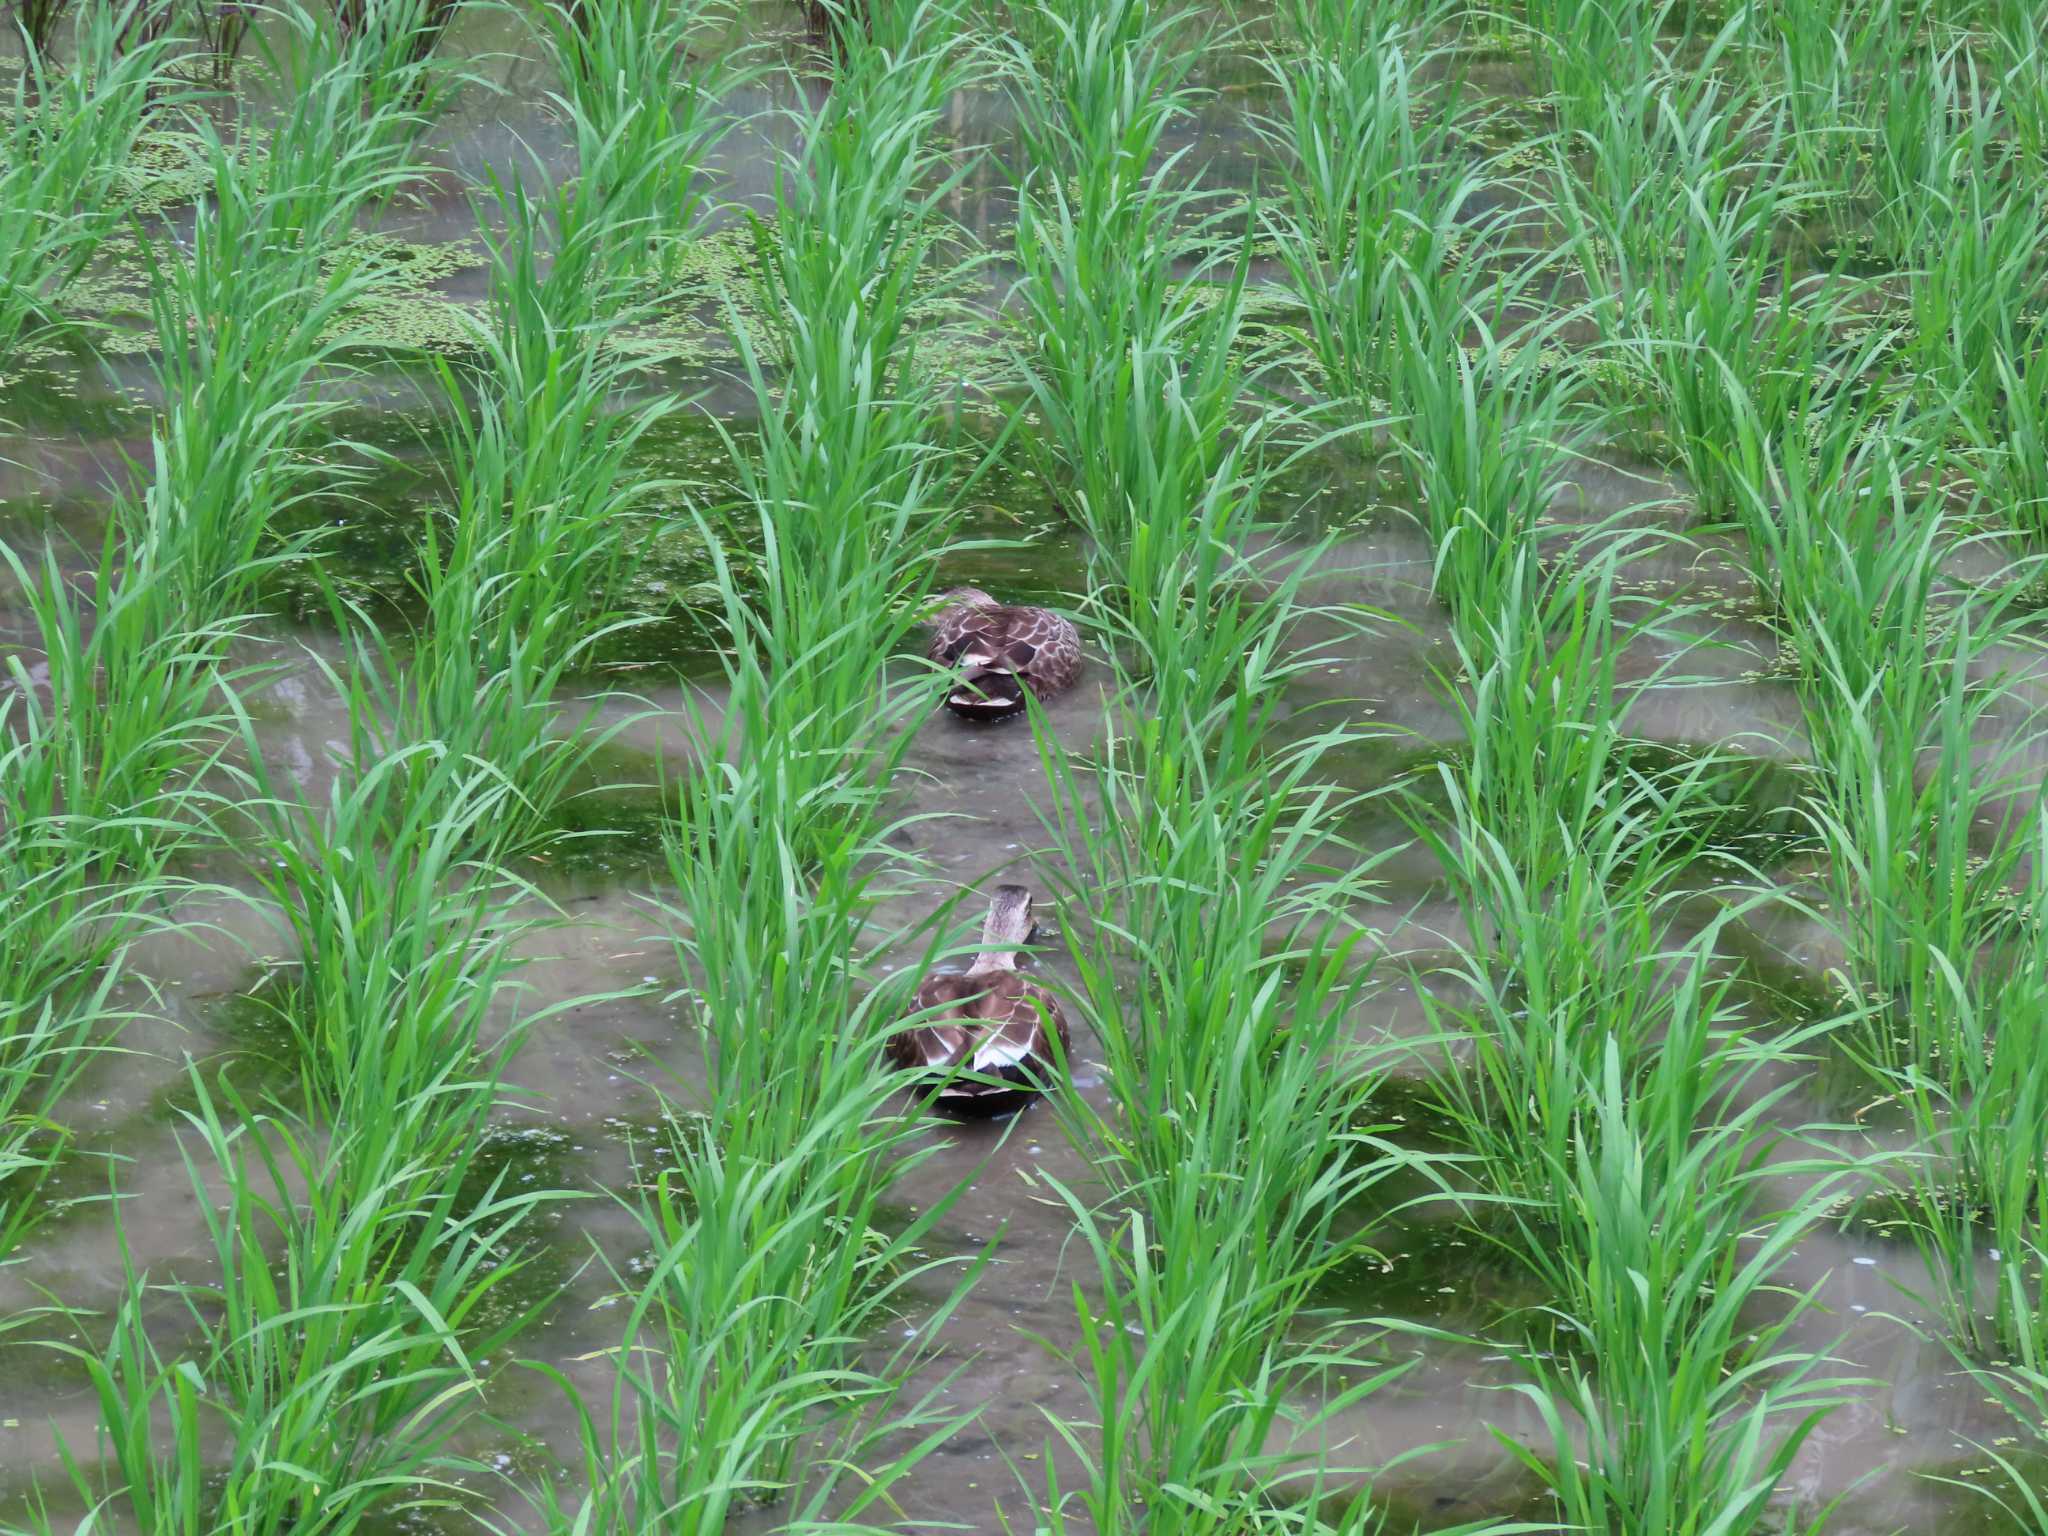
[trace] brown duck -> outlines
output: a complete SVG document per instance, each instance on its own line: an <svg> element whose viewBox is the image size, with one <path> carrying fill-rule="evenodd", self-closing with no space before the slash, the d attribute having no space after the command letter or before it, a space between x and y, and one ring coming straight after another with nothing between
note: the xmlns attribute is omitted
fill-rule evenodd
<svg viewBox="0 0 2048 1536"><path fill-rule="evenodd" d="M914 1011L923 1021L890 1037L887 1048L891 1064L939 1081L933 1107L960 1117L991 1116L1019 1108L1056 1080L1057 1066L1052 1037L1058 1036L1057 1058L1066 1056L1070 1032L1057 998L1046 988L1018 974L1016 949L1034 933L1031 893L1020 885L997 886L983 929L981 951L966 972L936 972L924 978L915 994Z"/></svg>
<svg viewBox="0 0 2048 1536"><path fill-rule="evenodd" d="M943 595L944 606L936 613L930 659L959 673L960 683L947 695L946 704L960 718L996 721L1023 712L1027 690L1042 701L1072 686L1082 668L1079 635L1071 621L1043 607L1003 605L978 588L958 588Z"/></svg>

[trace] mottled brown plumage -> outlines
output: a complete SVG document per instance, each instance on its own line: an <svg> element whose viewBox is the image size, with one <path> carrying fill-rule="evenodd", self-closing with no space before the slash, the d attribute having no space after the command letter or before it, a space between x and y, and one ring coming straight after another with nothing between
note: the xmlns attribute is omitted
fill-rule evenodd
<svg viewBox="0 0 2048 1536"><path fill-rule="evenodd" d="M916 1024L889 1037L888 1059L900 1069L918 1072L937 1085L934 1107L957 1116L988 1116L1019 1108L1054 1080L1068 1048L1069 1030L1057 998L1046 988L1018 974L1016 946L1028 942L1032 930L1030 893L1022 886L1006 885L996 888L984 928L981 952L966 972L936 972L922 979L914 998Z"/></svg>
<svg viewBox="0 0 2048 1536"><path fill-rule="evenodd" d="M1022 713L1026 689L1042 701L1074 685L1081 669L1079 633L1069 619L1042 607L1002 605L980 589L959 588L945 594L945 606L936 614L930 659L959 673L961 682L947 696L946 705L961 718L995 720Z"/></svg>

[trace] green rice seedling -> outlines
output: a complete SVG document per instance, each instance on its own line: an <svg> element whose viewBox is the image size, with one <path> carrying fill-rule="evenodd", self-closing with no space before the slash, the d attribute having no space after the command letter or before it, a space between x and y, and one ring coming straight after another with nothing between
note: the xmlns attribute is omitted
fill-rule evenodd
<svg viewBox="0 0 2048 1536"><path fill-rule="evenodd" d="M1932 1284L1931 1301L1959 1344L1981 1360L2019 1357L2039 1334L2048 1300L2041 1279L2040 1251L2048 1216L2042 1133L2048 1117L2039 1071L2042 948L2036 906L2043 880L2036 871L2027 878L2018 919L1987 948L1988 962L1959 968L1937 949L1928 956L1938 991L1929 1001L1937 1047L1924 1061L1904 1063L1893 1078L1897 1098L1906 1105L1921 1139L1921 1155L1900 1164L1895 1182ZM2038 855L2040 840L2039 816L2030 835L2011 839Z"/></svg>
<svg viewBox="0 0 2048 1536"><path fill-rule="evenodd" d="M1818 189L1842 185L1841 167L1868 149L1867 88L1870 82L1888 79L1902 69L1914 35L1915 0L1881 0L1872 4L1845 5L1841 0L1780 0L1756 12L1775 35L1778 80L1793 127L1794 158L1802 181Z"/></svg>
<svg viewBox="0 0 2048 1536"><path fill-rule="evenodd" d="M1052 1416L1045 1489L1026 1485L1034 1529L1052 1533L1127 1529L1132 1508L1144 1508L1148 1529L1185 1536L1279 1529L1309 1536L1358 1536L1388 1528L1369 1493L1379 1467L1347 1467L1327 1460L1341 1415L1357 1411L1410 1368L1386 1363L1374 1350L1386 1325L1329 1323L1303 1339L1282 1332L1292 1277L1282 1259L1254 1260L1262 1214L1247 1201L1215 1214L1204 1252L1220 1255L1212 1280L1251 1278L1259 1288L1247 1293L1214 1283L1192 1290L1144 1209L1120 1209L1113 1218L1049 1176L1043 1181L1072 1214L1083 1245L1084 1277L1069 1283L1081 1341L1058 1352L1084 1385L1089 1420ZM1364 1153L1374 1164L1358 1181L1367 1185L1399 1163L1402 1155L1380 1147ZM1460 1536L1501 1536L1542 1527L1493 1522L1455 1527ZM1060 1450L1079 1466L1079 1482L1062 1488L1057 1462Z"/></svg>
<svg viewBox="0 0 2048 1536"><path fill-rule="evenodd" d="M2048 543L2048 364L2048 311L2040 313L2015 349L1993 344L1988 362L2001 387L2000 408L1986 417L1965 416L1961 425L1977 466L1987 512L2019 532L2036 551Z"/></svg>
<svg viewBox="0 0 2048 1536"><path fill-rule="evenodd" d="M1454 989L1417 988L1434 1026L1432 1091L1491 1195L1554 1211L1567 1199L1586 1084L1599 1073L1597 1053L1613 1040L1631 1074L1645 1069L1670 1003L1667 929L1687 862L1699 845L1698 818L1711 813L1717 768L1703 757L1674 774L1648 775L1633 762L1621 729L1634 693L1675 675L1676 657L1657 675L1623 687L1615 660L1631 641L1655 634L1665 614L1626 618L1616 612L1615 568L1625 549L1611 546L1598 561L1515 583L1482 663L1457 635L1462 674L1445 684L1468 738L1463 756L1438 766L1438 805L1412 802L1406 814L1443 870L1469 936L1445 972Z"/></svg>
<svg viewBox="0 0 2048 1536"><path fill-rule="evenodd" d="M1740 1085L1773 1051L1745 1042L1726 1011L1724 987L1700 981L1711 956L1702 946L1685 955L1666 1033L1646 1075L1633 1072L1612 1039L1599 1050L1597 1074L1583 1082L1584 1106L1557 1237L1532 1246L1565 1299L1558 1308L1559 1350L1529 1357L1530 1381L1517 1389L1534 1402L1549 1428L1555 1452L1546 1460L1505 1434L1500 1442L1549 1485L1561 1520L1574 1530L1647 1536L1653 1532L1744 1532L1783 1529L1777 1507L1793 1459L1823 1420L1862 1384L1832 1372L1827 1358L1794 1348L1786 1334L1813 1299L1797 1296L1789 1312L1759 1326L1753 1311L1784 1259L1824 1214L1835 1185L1826 1178L1787 1212L1759 1211L1771 1135L1756 1107L1734 1105ZM1738 1242L1761 1223L1759 1242Z"/></svg>
<svg viewBox="0 0 2048 1536"><path fill-rule="evenodd" d="M792 802L821 820L789 828L800 841L832 845L882 786L896 706L877 714L885 663L915 624L960 491L948 479L957 455L931 432L944 418L943 382L919 352L919 306L952 276L934 256L947 184L930 137L941 105L968 68L952 6L906 2L876 9L839 58L833 89L805 120L806 156L781 176L775 229L761 228L763 334L733 318L742 363L760 409L758 442L732 448L741 496L700 520L718 567L737 709L751 712L762 739L808 742L799 762L815 791Z"/></svg>
<svg viewBox="0 0 2048 1536"><path fill-rule="evenodd" d="M1991 66L1999 72L2001 99L2005 107L2014 142L2037 176L2048 161L2048 40L2048 9L2038 0L2005 0L1990 7L1986 25L1992 37Z"/></svg>
<svg viewBox="0 0 2048 1536"><path fill-rule="evenodd" d="M1079 977L1074 1000L1097 1033L1111 1091L1107 1107L1078 1094L1057 1101L1071 1135L1110 1187L1114 1218L1057 1184L1052 1192L1076 1215L1101 1301L1074 1287L1084 1341L1071 1360L1085 1381L1095 1423L1055 1419L1053 1433L1080 1458L1087 1480L1073 1495L1096 1523L1141 1503L1158 1529L1233 1531L1259 1506L1295 1507L1309 1496L1313 1451L1329 1419L1384 1381L1353 1337L1316 1327L1309 1292L1351 1244L1335 1234L1340 1211L1411 1160L1363 1127L1386 1054L1352 1035L1372 974L1359 909L1373 901L1377 859L1346 845L1340 827L1353 798L1323 782L1328 754L1359 735L1340 725L1274 750L1267 732L1286 668L1266 669L1301 611L1285 582L1278 601L1243 616L1267 632L1236 694L1198 698L1166 670L1140 695L1127 675L1108 746L1085 772L1041 730L1039 747L1054 794L1048 824L1063 943ZM1300 1394L1355 1369L1369 1380L1302 1408ZM1061 1530L1075 1517L1056 1496L1042 1515ZM1238 637L1224 629L1213 642L1220 652ZM1188 637L1191 671L1201 639ZM1314 1341L1292 1339L1298 1320Z"/></svg>
<svg viewBox="0 0 2048 1536"><path fill-rule="evenodd" d="M1574 135L1601 121L1610 110L1610 93L1618 82L1644 81L1663 73L1664 61L1658 36L1678 8L1668 0L1530 0L1526 10L1528 26L1547 67L1554 111L1565 134Z"/></svg>
<svg viewBox="0 0 2048 1536"><path fill-rule="evenodd" d="M634 251L663 273L673 270L675 245L696 231L704 199L699 168L728 124L717 112L717 97L734 72L726 54L699 63L689 50L709 30L730 24L730 15L722 0L544 0L534 11L535 22L556 64L569 117L578 139L578 163L586 185L579 194L608 206Z"/></svg>
<svg viewBox="0 0 2048 1536"><path fill-rule="evenodd" d="M1999 150L1974 133L1957 146L1946 200L1930 214L1926 254L1910 278L1911 338L1907 355L1921 385L1934 399L1970 421L2004 423L2009 392L1999 359L2026 359L2030 334L2041 324L2043 283L2048 280L2048 211L2039 188Z"/></svg>
<svg viewBox="0 0 2048 1536"><path fill-rule="evenodd" d="M127 1257L127 1285L110 1341L94 1350L62 1342L51 1346L82 1361L99 1404L102 1474L67 1449L66 1466L87 1507L122 1507L151 1536L203 1536L229 1529L259 1533L354 1531L374 1508L462 1497L454 1475L479 1469L449 1456L449 1440L474 1409L488 1363L531 1323L535 1309L505 1302L500 1293L524 1266L512 1248L521 1224L555 1192L488 1193L471 1205L457 1195L475 1149L461 1146L450 1164L424 1165L369 1142L373 1128L340 1128L324 1148L317 1134L254 1109L227 1090L219 1103L195 1071L196 1106L186 1121L204 1156L185 1153L217 1276L153 1287ZM162 1352L142 1323L143 1306L153 1288L183 1299L199 1343L190 1351ZM217 1208L212 1181L225 1185L225 1203ZM336 1178L336 1162L352 1165L354 1177Z"/></svg>
<svg viewBox="0 0 2048 1536"><path fill-rule="evenodd" d="M1800 295L1776 249L1783 231L1806 212L1813 199L1788 179L1789 132L1784 115L1706 84L1687 103L1658 87L1648 93L1638 132L1617 115L1607 134L1589 148L1594 161L1584 186L1561 158L1554 171L1558 207L1602 329L1612 408L1627 410L1637 381L1648 381L1657 422L1671 439L1705 516L1716 520L1732 510L1735 493L1721 453L1745 400L1766 420L1775 420L1822 362L1831 319L1830 288ZM1629 163L1611 168L1605 158L1618 152Z"/></svg>
<svg viewBox="0 0 2048 1536"><path fill-rule="evenodd" d="M368 675L388 681L391 696L372 705L406 739L435 742L456 758L492 763L516 792L489 824L492 855L505 858L542 834L568 784L612 733L595 725L599 704L574 705L563 698L603 642L628 626L618 599L653 528L648 502L660 487L630 465L638 443L677 403L663 394L633 409L622 405L646 364L611 341L647 311L627 290L627 270L613 268L619 231L632 215L580 193L554 192L544 204L516 185L497 189L502 235L491 242L491 300L471 367L441 369L455 502L445 525L430 525L419 582L428 612L405 664L386 654ZM438 772L437 760L414 759L418 769ZM372 625L364 625L370 647L383 646Z"/></svg>
<svg viewBox="0 0 2048 1536"><path fill-rule="evenodd" d="M1119 0L1108 7L1020 7L1024 22L1045 40L1041 51L1018 45L1011 55L1029 163L1013 238L1024 341L1021 362L1036 430L1025 437L1070 514L1105 554L1135 549L1147 520L1180 517L1240 437L1233 418L1244 387L1232 350L1242 318L1243 280L1225 245L1236 238L1187 182L1184 152L1160 157L1165 135L1198 99L1186 80L1196 54L1176 42L1187 18L1179 12L1156 13L1142 0ZM1223 274L1216 287L1184 279L1184 266Z"/></svg>
<svg viewBox="0 0 2048 1536"><path fill-rule="evenodd" d="M1944 215L1955 184L1951 174L1961 164L1982 163L1989 153L1986 144L1970 145L1970 140L1987 138L1994 130L1991 115L1978 109L1983 86L1966 37L1933 37L1896 61L1899 67L1878 77L1871 94L1869 195L1873 206L1873 229L1881 253L1901 266L1912 266L1930 250L1949 221Z"/></svg>
<svg viewBox="0 0 2048 1536"><path fill-rule="evenodd" d="M415 121L407 100L422 71L393 67L382 28L345 45L303 11L285 17L277 68L297 88L268 142L260 174L251 174L234 148L203 131L212 195L198 210L189 259L155 265L151 304L161 345L157 383L169 406L153 443L153 479L124 511L129 548L153 550L169 570L167 628L242 610L273 513L334 475L302 451L341 403L332 396L308 398L310 384L346 345L340 317L372 280L348 262L329 262L366 209L396 193L416 176L410 157Z"/></svg>
<svg viewBox="0 0 2048 1536"><path fill-rule="evenodd" d="M1919 499L1910 537L1886 537L1886 516L1915 476L1921 484L1941 484L1943 472L1926 457L1941 454L1947 425L1886 385L1884 358L1891 338L1881 332L1868 337L1834 367L1792 382L1784 415L1763 416L1739 379L1727 380L1733 400L1723 474L1735 490L1734 503L1759 599L1776 625L1781 643L1809 673L1818 668L1822 633L1835 635L1835 649L1851 664L1858 655L1884 656L1850 641L1881 603L1892 624L1926 611L1916 599L1937 569L1919 546L1944 534L1930 499Z"/></svg>
<svg viewBox="0 0 2048 1536"><path fill-rule="evenodd" d="M145 925L139 918L150 898L166 893L169 884L159 870L135 871L119 890L90 886L90 863L55 864L33 844L39 836L63 840L64 832L10 823L0 846L0 877L8 880L9 899L0 909L0 1004L0 1265L11 1260L26 1238L50 1212L40 1197L44 1182L59 1163L72 1134L63 1117L66 1097L96 1056L109 1047L131 1014L117 999L128 974L125 944ZM0 775L14 767L13 752L0 759Z"/></svg>
<svg viewBox="0 0 2048 1536"><path fill-rule="evenodd" d="M1508 585L1534 571L1533 554L1553 500L1567 483L1581 420L1576 407L1582 380L1556 364L1555 341L1571 316L1559 312L1525 325L1516 324L1512 307L1538 272L1536 264L1493 285L1476 300L1463 300L1452 286L1409 271L1396 298L1395 321L1399 344L1392 380L1398 427L1394 436L1421 503L1420 518L1435 549L1432 587L1476 648L1485 645L1485 617L1512 601Z"/></svg>
<svg viewBox="0 0 2048 1536"><path fill-rule="evenodd" d="M363 756L343 775L325 812L280 799L256 813L272 824L259 874L296 946L298 973L276 1006L300 1045L300 1075L308 1110L317 1123L377 1134L378 1144L431 1167L473 1139L491 1103L495 1069L517 1047L518 1033L487 1038L484 1025L507 965L504 948L521 927L504 913L517 888L469 862L475 849L493 846L494 823L514 797L502 774L430 743ZM257 768L257 784L267 792L267 772Z"/></svg>
<svg viewBox="0 0 2048 1536"><path fill-rule="evenodd" d="M1700 786L1680 781L1660 791L1630 768L1622 725L1635 694L1676 673L1676 656L1650 677L1625 685L1618 680L1618 657L1627 646L1657 634L1669 616L1655 608L1629 616L1616 598L1617 568L1633 541L1617 540L1595 557L1539 573L1532 551L1517 556L1522 569L1502 586L1503 606L1478 637L1462 625L1452 636L1456 670L1440 681L1465 735L1465 756L1437 770L1460 822L1457 839L1482 838L1499 846L1514 869L1538 894L1584 861L1598 829L1611 820L1634 834L1676 833L1688 793Z"/></svg>
<svg viewBox="0 0 2048 1536"><path fill-rule="evenodd" d="M63 870L89 884L108 879L124 863L137 871L154 865L153 849L189 831L199 774L216 759L232 716L228 702L240 677L194 664L193 656L215 653L241 625L236 615L193 629L162 625L164 573L147 552L125 561L119 541L111 532L89 577L73 579L47 544L32 567L11 546L0 553L19 588L41 658L32 667L20 651L7 657L0 721L8 727L7 773L0 777L0 823L21 872Z"/></svg>
<svg viewBox="0 0 2048 1536"><path fill-rule="evenodd" d="M1827 850L1830 904L1847 951L1850 979L1877 1007L1869 1048L1879 1063L1895 1070L1910 1062L1928 1071L1952 1048L1951 991L1945 972L1992 935L2017 851L2011 840L1989 836L2012 789L2017 747L1981 750L2000 702L1999 691L1971 677L1989 632L1965 625L1938 640L1927 658L1899 655L1859 689L1845 674L1863 669L1831 664L1808 706L1809 732L1825 755L1808 811ZM2038 735L2038 728L2022 727L2019 746Z"/></svg>
<svg viewBox="0 0 2048 1536"><path fill-rule="evenodd" d="M899 1228L880 1208L893 1181L932 1149L910 1147L915 1121L883 1114L885 1085L875 1076L886 1013L859 1004L858 1017L777 1014L771 1026L812 1031L821 1045L782 1054L758 1102L720 1065L722 1103L705 1119L676 1106L670 1158L631 1206L652 1261L642 1273L614 1275L630 1307L615 1354L614 1386L596 1413L552 1367L544 1367L578 1407L586 1488L573 1510L552 1485L541 1493L550 1529L620 1533L660 1526L687 1534L725 1531L760 1508L787 1500L791 1519L849 1521L970 1417L930 1396L905 1404L902 1384L979 1270L925 1251L954 1197L948 1195ZM767 1017L756 1007L746 1019L703 1016L722 1053ZM884 1359L869 1341L914 1315L914 1340ZM837 1055L842 1070L800 1087L785 1080L819 1065L820 1050ZM811 1102L800 1119L788 1118L792 1090ZM912 1288L952 1283L935 1305ZM730 1071L758 1054L740 1046ZM829 958L808 949L788 961Z"/></svg>
<svg viewBox="0 0 2048 1536"><path fill-rule="evenodd" d="M1462 101L1455 80L1439 84L1431 78L1450 60L1447 51L1430 45L1449 15L1447 8L1426 9L1418 16L1383 19L1384 8L1355 0L1303 0L1295 9L1296 47L1267 53L1263 61L1282 102L1281 112L1262 129L1284 156L1285 216L1267 210L1267 225L1306 313L1307 339L1328 394L1343 402L1351 426L1386 410L1396 339L1392 316L1401 266L1417 243L1431 247L1425 232L1449 229L1475 184L1448 171Z"/></svg>
<svg viewBox="0 0 2048 1536"><path fill-rule="evenodd" d="M37 39L44 13L62 9L48 4L16 7L27 50L0 125L0 354L12 351L27 331L61 323L63 295L92 262L126 215L121 179L166 73L167 43L158 40L123 49L121 37L150 0L134 0L126 6L96 5L86 8L76 29L76 57L70 70L58 70L49 57L48 38Z"/></svg>

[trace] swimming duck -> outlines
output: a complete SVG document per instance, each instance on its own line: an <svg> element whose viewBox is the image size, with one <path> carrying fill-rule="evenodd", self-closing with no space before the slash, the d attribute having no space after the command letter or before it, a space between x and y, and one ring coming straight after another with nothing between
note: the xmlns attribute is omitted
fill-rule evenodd
<svg viewBox="0 0 2048 1536"><path fill-rule="evenodd" d="M946 704L960 718L996 721L1023 712L1026 689L1042 701L1072 686L1081 671L1080 635L1070 620L1043 607L1002 605L984 591L969 587L947 592L933 621L934 634L929 654L934 662L961 672L961 682L947 695Z"/></svg>
<svg viewBox="0 0 2048 1536"><path fill-rule="evenodd" d="M1052 1035L1057 1033L1059 1058L1066 1056L1070 1032L1057 998L1047 989L1017 973L1017 947L1028 942L1034 930L1031 893L1020 885L997 886L983 928L981 950L966 972L936 972L924 978L915 993L913 1009L924 1021L891 1036L886 1047L892 1065L940 1080L933 1106L957 1117L992 1116L1021 1107L1057 1077Z"/></svg>

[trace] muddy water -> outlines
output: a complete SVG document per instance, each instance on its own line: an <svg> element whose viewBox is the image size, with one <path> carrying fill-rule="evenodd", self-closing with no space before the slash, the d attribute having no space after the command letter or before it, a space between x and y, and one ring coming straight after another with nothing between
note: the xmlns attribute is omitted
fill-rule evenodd
<svg viewBox="0 0 2048 1536"><path fill-rule="evenodd" d="M693 553L684 541L664 553L630 657L641 702L571 824L588 834L533 872L566 917L530 940L526 1007L600 996L535 1026L514 1065L492 1152L516 1181L591 1192L544 1219L547 1256L533 1276L563 1292L523 1351L600 1395L620 1313L598 1251L623 1267L635 1257L634 1227L607 1195L628 1188L659 1137L655 1084L701 1081L699 1046L680 1023L659 853L659 765L687 754L682 708L718 705L686 605ZM287 1047L257 1001L285 942L244 872L226 865L137 956L136 1023L76 1094L82 1144L56 1191L64 1207L0 1284L0 1316L53 1293L86 1312L108 1306L122 1282L107 1191L119 1189L127 1245L152 1275L205 1278L197 1195L180 1159L179 1117L195 1070L285 1092ZM973 1175L941 1236L962 1257L994 1242L994 1260L950 1324L924 1382L980 1416L904 1488L907 1515L987 1532L1027 1510L1010 1464L1043 1485L1047 1413L1083 1417L1082 1384L1048 1347L1075 1343L1066 1221L1033 1190L1041 1173L1077 1185L1088 1175L1043 1108L998 1126L931 1130L938 1149L901 1190L918 1207ZM1548 1301L1472 1234L1428 1214L1373 1232L1380 1258L1348 1264L1328 1300L1355 1315L1409 1320L1466 1335L1463 1345L1389 1334L1384 1350L1416 1368L1343 1420L1335 1462L1372 1469L1405 1457L1375 1484L1390 1508L1426 1528L1528 1508L1529 1487L1486 1426L1538 1443L1538 1426L1511 1391L1517 1311ZM1803 1508L1842 1500L1830 1530L1858 1535L1976 1528L1983 1506L1931 1480L1982 1464L1977 1449L2009 1429L1957 1375L1936 1321L1909 1295L1925 1282L1911 1248L1855 1229L1810 1236L1781 1279L1822 1301L1794 1333L1868 1383L1805 1447L1790 1481ZM1357 788L1375 787L1457 736L1437 680L1449 666L1447 628L1426 596L1428 545L1398 510L1379 509L1361 467L1331 458L1279 494L1338 535L1313 595L1388 613L1372 637L1335 648L1288 702L1294 711L1342 710L1386 727L1386 747L1349 760ZM1629 648L1627 676L1664 679L1635 700L1629 730L1680 751L1721 747L1784 763L1805 751L1790 690L1769 676L1772 648L1736 562L1710 544L1645 556L1631 578L1693 610ZM79 567L96 547L108 497L145 453L151 396L139 359L83 367L56 360L0 397L0 532L20 549L54 538ZM917 732L899 794L926 875L883 914L900 920L1023 867L1042 842L1039 757L1023 729L965 730L936 717ZM372 368L354 379L346 434L395 456L356 496L314 507L328 568L403 622L407 572L438 467L423 458L419 387L402 369ZM535 108L549 82L501 38L499 98L473 93L437 131L444 175L393 231L423 243L471 241L476 224L463 178L519 161L562 175L570 161L561 128ZM251 649L281 669L256 704L261 751L314 798L324 796L348 723L315 662L342 659L308 592L284 576L269 594L280 617ZM966 530L1020 546L955 557L944 574L1011 595L1052 598L1078 589L1086 553L1018 470L991 478ZM0 1356L0 1490L61 1479L56 1443L90 1445L95 1411L81 1375L57 1356L17 1341ZM1385 865L1386 987L1359 1030L1395 1038L1421 1028L1412 976L1458 937L1458 920L1423 859L1406 854ZM514 1480L570 1446L570 1413L536 1377L503 1375L490 1398L503 1430L480 1431L472 1447L508 1474L486 1492L504 1525L532 1523ZM1618 455L1583 465L1558 515L1683 528L1682 489L1662 469ZM1247 186L1255 157L1246 92L1230 91L1193 133L1210 178ZM786 121L763 116L720 153L720 195L763 202ZM661 474L716 481L723 449L701 420L679 418L644 449ZM1748 936L1784 977L1817 985L1830 953L1819 931L1780 921ZM1088 746L1099 727L1098 676L1051 706L1050 726L1071 750ZM946 122L961 144L1007 141L1011 127L989 97L963 97ZM992 169L964 183L955 214L970 231L1000 232L1002 180ZM715 362L676 383L727 417L746 399ZM475 302L483 269L471 260L433 283L440 300ZM1074 1092L1102 1096L1101 1072L1084 1031ZM1837 1116L1818 1090L1782 1106L1788 1123ZM0 639L18 646L27 632L17 603L0 600ZM63 1340L70 1325L42 1322L17 1337ZM1393 1083L1384 1108L1396 1124L1408 1101Z"/></svg>

